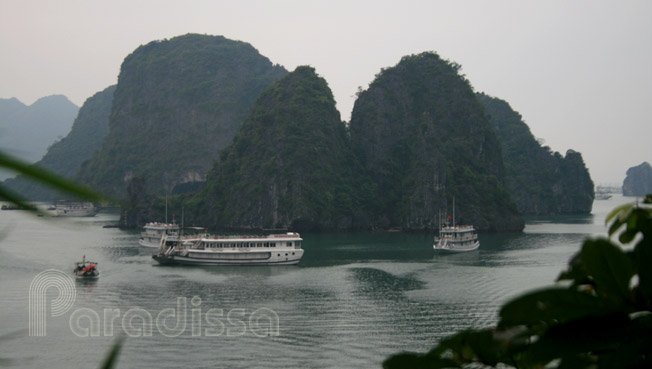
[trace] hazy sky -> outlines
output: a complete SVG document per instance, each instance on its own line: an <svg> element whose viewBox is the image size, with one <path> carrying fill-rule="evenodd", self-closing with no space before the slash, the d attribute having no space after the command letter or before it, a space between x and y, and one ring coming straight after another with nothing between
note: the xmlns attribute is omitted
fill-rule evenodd
<svg viewBox="0 0 652 369"><path fill-rule="evenodd" d="M242 0L220 1L59 0L55 1L0 0L0 98L16 97L27 105L46 95L64 94L80 107L87 98L117 81L121 61L141 44L189 33L219 35L250 43L273 62L292 70L299 65L311 65L329 82L343 120L349 120L357 87L366 88L380 69L397 64L402 56L433 50L444 58L459 63L474 89L505 100L521 114L535 136L563 155L568 148L581 152L595 183L622 184L627 168L652 159L652 1L590 1L586 0L496 1L354 1L249 1Z"/></svg>

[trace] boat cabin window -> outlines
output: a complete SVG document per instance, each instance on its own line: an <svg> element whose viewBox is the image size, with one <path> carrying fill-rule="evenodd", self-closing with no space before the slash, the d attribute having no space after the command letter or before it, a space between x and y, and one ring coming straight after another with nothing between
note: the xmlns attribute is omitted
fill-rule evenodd
<svg viewBox="0 0 652 369"><path fill-rule="evenodd" d="M292 242L288 242L287 241L286 246L291 247L292 246Z"/></svg>

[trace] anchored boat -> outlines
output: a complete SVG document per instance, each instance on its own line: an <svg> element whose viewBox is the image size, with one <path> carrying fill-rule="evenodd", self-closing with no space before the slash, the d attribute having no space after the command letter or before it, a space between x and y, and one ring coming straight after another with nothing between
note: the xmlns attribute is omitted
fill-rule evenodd
<svg viewBox="0 0 652 369"><path fill-rule="evenodd" d="M439 235L434 238L434 243L433 248L437 251L455 253L473 251L479 248L478 236L474 227L470 225L455 225L455 198L453 198L453 226L449 225L447 220L445 225L442 226L441 220L439 223L440 224Z"/></svg>
<svg viewBox="0 0 652 369"><path fill-rule="evenodd" d="M139 245L146 247L158 248L161 242L162 236L168 236L168 241L176 241L179 236L180 226L175 223L166 223L150 222L145 225L139 239Z"/></svg>
<svg viewBox="0 0 652 369"><path fill-rule="evenodd" d="M55 211L55 215L62 217L93 217L98 213L100 209L94 206L93 202L84 202L64 201L60 201L56 204Z"/></svg>
<svg viewBox="0 0 652 369"><path fill-rule="evenodd" d="M165 265L291 265L299 263L305 251L301 247L302 239L298 233L290 232L285 234L274 234L265 236L243 235L215 236L205 236L193 239L169 241L165 235L161 240L158 253L152 256L154 260Z"/></svg>
<svg viewBox="0 0 652 369"><path fill-rule="evenodd" d="M473 226L468 225L458 226L450 226L446 225L439 230L439 236L434 238L435 242L433 246L434 250L445 252L464 252L476 250L479 246L478 236Z"/></svg>

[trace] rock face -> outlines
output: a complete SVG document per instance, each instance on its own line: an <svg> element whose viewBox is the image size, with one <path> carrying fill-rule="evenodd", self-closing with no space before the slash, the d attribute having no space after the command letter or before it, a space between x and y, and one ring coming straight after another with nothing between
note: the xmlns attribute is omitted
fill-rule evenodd
<svg viewBox="0 0 652 369"><path fill-rule="evenodd" d="M549 147L543 147L534 137L520 115L510 107L507 102L484 94L477 94L488 115L502 146L502 154L506 170L506 183L511 196L517 204L519 211L524 214L535 215L547 215L577 213L587 214L591 212L594 196L594 186L580 153L568 149L565 158L556 152L552 152Z"/></svg>
<svg viewBox="0 0 652 369"><path fill-rule="evenodd" d="M3 151L30 163L38 161L46 152L49 146L69 133L72 124L78 112L79 108L63 95L52 95L38 100L28 107L15 98L9 99L0 99L0 146ZM0 180L13 177L15 173L0 170Z"/></svg>
<svg viewBox="0 0 652 369"><path fill-rule="evenodd" d="M505 171L499 143L481 105L476 98L468 82L458 72L459 66L441 59L436 53L424 53L405 57L395 67L384 69L370 85L368 89L360 93L353 110L350 126L352 147L365 171L365 178L359 187L362 206L373 226L385 228L398 227L415 230L437 228L440 211L444 216L453 214L453 198L456 202L456 222L472 224L481 230L490 231L522 230L524 223L505 188Z"/></svg>
<svg viewBox="0 0 652 369"><path fill-rule="evenodd" d="M101 149L82 168L77 177L79 181L111 196L122 198L126 196L126 184L131 178L142 177L149 192L160 195L171 193L174 187L190 178L204 177L218 157L219 151L229 144L247 116L252 105L261 92L287 73L284 68L274 65L249 44L216 36L190 34L166 40L152 42L138 48L123 60L110 116L109 133Z"/></svg>
<svg viewBox="0 0 652 369"><path fill-rule="evenodd" d="M261 95L232 144L222 152L220 161L210 172L204 190L194 201L200 208L201 219L211 225L224 228L252 228L256 229L289 228L294 230L349 229L352 224L354 206L352 183L353 156L350 149L345 127L336 108L332 93L325 80L318 76L313 68L304 66L285 76Z"/></svg>
<svg viewBox="0 0 652 369"><path fill-rule="evenodd" d="M51 146L45 155L36 165L65 177L70 178L79 171L82 163L90 158L101 146L109 130L109 117L116 85L109 87L87 99L81 108L68 135ZM50 201L58 199L59 195L47 187L27 179L23 175L13 179L9 179L5 183L8 188L32 200Z"/></svg>
<svg viewBox="0 0 652 369"><path fill-rule="evenodd" d="M626 173L626 177L624 181L622 189L625 196L644 196L652 193L652 168L648 162L644 162L638 166L629 168Z"/></svg>

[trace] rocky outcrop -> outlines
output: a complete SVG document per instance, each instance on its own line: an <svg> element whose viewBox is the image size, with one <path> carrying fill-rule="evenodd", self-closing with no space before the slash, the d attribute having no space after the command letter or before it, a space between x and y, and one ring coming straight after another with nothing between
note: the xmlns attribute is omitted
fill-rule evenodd
<svg viewBox="0 0 652 369"><path fill-rule="evenodd" d="M298 67L295 71L285 76L261 95L234 141L224 151L219 162L210 172L204 190L191 202L198 204L200 217L210 225L222 228L252 228L256 229L289 228L296 230L350 229L353 225L353 213L356 209L353 197L353 156L350 150L345 127L336 108L332 93L324 79L318 76L312 67Z"/></svg>
<svg viewBox="0 0 652 369"><path fill-rule="evenodd" d="M218 158L219 152L230 143L259 95L273 83L287 73L284 68L273 64L249 44L216 36L190 34L166 40L151 42L137 49L124 59L114 97L108 135L101 148L81 169L76 177L79 181L118 199L126 197L126 185L129 179L139 177L146 180L148 191L155 195L170 194L174 187L187 179L190 172L204 176Z"/></svg>
<svg viewBox="0 0 652 369"><path fill-rule="evenodd" d="M648 162L644 162L637 166L629 168L626 173L626 177L624 181L622 189L625 196L644 196L652 193L652 167Z"/></svg>
<svg viewBox="0 0 652 369"><path fill-rule="evenodd" d="M594 195L594 188L592 180L580 153L569 149L564 157L542 145L535 138L519 113L513 110L507 102L484 94L477 94L501 143L502 155L506 170L506 184L512 198L516 203L521 213L532 215L546 215L580 213L587 214L591 212Z"/></svg>
<svg viewBox="0 0 652 369"><path fill-rule="evenodd" d="M404 57L398 65L382 70L366 90L360 93L353 110L350 126L352 147L366 173L359 188L362 205L372 226L384 228L398 227L411 230L437 229L439 214L453 214L453 198L456 204L455 210L458 223L469 223L484 231L502 231L521 230L525 225L505 187L505 171L499 143L488 120L469 83L458 73L459 65L443 60L434 52Z"/></svg>

